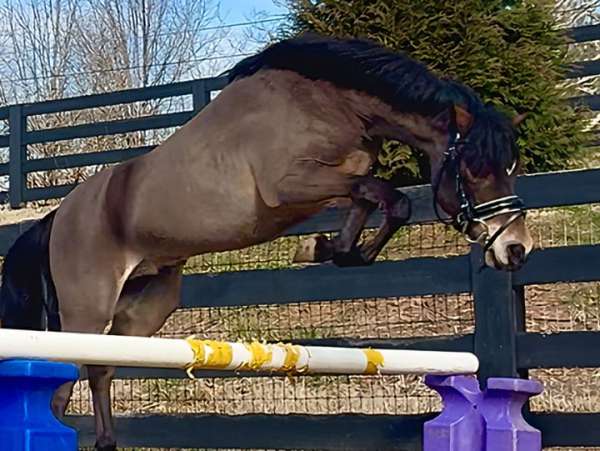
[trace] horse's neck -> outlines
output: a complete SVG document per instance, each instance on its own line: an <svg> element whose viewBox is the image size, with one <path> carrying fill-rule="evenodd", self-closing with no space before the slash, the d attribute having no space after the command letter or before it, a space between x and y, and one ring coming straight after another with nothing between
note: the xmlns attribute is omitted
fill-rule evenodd
<svg viewBox="0 0 600 451"><path fill-rule="evenodd" d="M392 111L389 106L382 106L377 110L373 110L372 115L371 126L368 131L369 135L375 137L396 140L422 151L428 156L431 163L432 170L440 165L448 143L448 134L441 131L434 126L431 118L426 116L414 113L400 112Z"/></svg>

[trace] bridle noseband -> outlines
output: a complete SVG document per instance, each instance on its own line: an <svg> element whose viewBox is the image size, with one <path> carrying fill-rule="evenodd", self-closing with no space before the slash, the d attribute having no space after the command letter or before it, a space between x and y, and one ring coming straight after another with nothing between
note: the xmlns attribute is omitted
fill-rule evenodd
<svg viewBox="0 0 600 451"><path fill-rule="evenodd" d="M506 229L519 218L525 216L525 207L521 198L516 195L506 196L476 205L472 201L465 191L465 184L460 169L461 160L463 156L461 150L469 141L462 138L461 134L457 131L451 134L447 150L444 154L444 159L434 185L434 209L439 220L453 226L464 234L469 242L482 244L484 254ZM450 171L454 172L456 194L459 201L459 213L449 221L445 221L440 214L437 201L442 179L445 173ZM489 232L490 228L486 221L505 214L512 214L490 237ZM483 231L477 238L473 239L468 236L468 231L471 226L477 223L483 225Z"/></svg>

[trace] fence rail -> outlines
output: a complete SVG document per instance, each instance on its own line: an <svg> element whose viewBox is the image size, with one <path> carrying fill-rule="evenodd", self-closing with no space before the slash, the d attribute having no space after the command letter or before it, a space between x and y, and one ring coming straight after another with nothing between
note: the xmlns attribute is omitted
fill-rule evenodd
<svg viewBox="0 0 600 451"><path fill-rule="evenodd" d="M476 245L468 255L445 258L428 257L377 263L369 267L341 269L325 265L296 270L264 270L184 276L181 308L224 307L368 298L381 298L473 292L476 332L464 335L362 340L339 338L299 340L301 344L476 352L481 364L480 381L492 376L527 376L528 369L564 367L600 367L600 332L563 332L550 335L528 332L525 327L524 287L535 284L600 281L600 245L587 245L535 250L525 268L514 274L480 269L481 251ZM151 151L151 146L29 160L26 151L29 144L178 125L206 105L211 92L225 87L225 79L217 78L105 94L0 108L0 120L9 120L11 134L0 137L0 146L10 147L10 162L0 166L0 175L10 175L10 193L0 193L0 200L8 200L15 207L26 201L62 197L72 189L71 185L28 189L24 183L28 172L117 162ZM420 450L423 421L431 415L390 416L386 415L244 415L235 417L220 415L152 415L117 419L120 441L125 446L236 448L399 449ZM26 125L29 116L158 99L184 95L192 95L194 107L189 111L124 121L115 121L27 132ZM517 190L530 209L600 203L600 168L523 176L518 179ZM530 423L542 430L544 446L600 446L599 414L534 413L528 415ZM405 189L413 203L412 224L435 220L430 185ZM288 235L339 230L342 212L330 210L288 231ZM184 378L182 371L138 368L117 369L117 379ZM11 243L30 223L0 227L0 255L5 255ZM72 417L68 420L81 430L81 445L93 445L93 420L89 417ZM577 43L600 39L600 25L570 30L569 35ZM583 62L571 75L600 74L598 62ZM598 94L571 100L600 111ZM231 373L199 372L200 377L231 377ZM376 215L368 224L374 227L382 219Z"/></svg>
<svg viewBox="0 0 600 451"><path fill-rule="evenodd" d="M0 203L9 202L12 208L19 208L24 202L65 197L76 185L67 185L39 188L27 188L26 180L27 174L31 172L116 163L134 157L151 150L153 146L69 155L37 159L28 159L28 145L61 141L177 127L184 124L209 103L212 91L217 91L226 86L226 80L222 77L216 77L145 88L131 89L123 91L27 104L9 106L0 108L0 120L8 120L9 134L0 135L0 147L9 147L9 162L0 166L0 176L9 176L9 192L0 192ZM27 130L28 118L36 115L58 113L125 104L135 102L156 100L187 95L192 96L192 110L159 114L131 119L89 123L73 126L34 130Z"/></svg>
<svg viewBox="0 0 600 451"><path fill-rule="evenodd" d="M178 416L154 415L132 418L117 418L116 425L121 440L128 446L144 447L197 448L202 434L201 446L209 448L294 449L305 449L356 450L375 449L417 451L422 449L423 423L434 418L434 414L396 416L388 415L344 415L243 415L234 417L223 415L184 415ZM542 431L542 447L597 446L600 442L600 414L535 414L526 414L527 422ZM93 446L95 439L92 417L71 417L68 422L82 432L80 440L82 446Z"/></svg>

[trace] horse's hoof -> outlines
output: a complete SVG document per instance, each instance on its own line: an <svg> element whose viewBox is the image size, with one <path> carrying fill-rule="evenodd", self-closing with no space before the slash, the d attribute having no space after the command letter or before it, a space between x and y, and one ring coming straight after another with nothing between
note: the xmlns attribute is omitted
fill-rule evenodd
<svg viewBox="0 0 600 451"><path fill-rule="evenodd" d="M334 264L339 267L347 267L368 266L373 262L364 256L360 249L355 248L347 253L338 253L334 255L332 259Z"/></svg>
<svg viewBox="0 0 600 451"><path fill-rule="evenodd" d="M310 237L302 241L298 247L293 258L293 263L316 263L328 261L333 257L333 246L331 241L326 237L322 235L317 235L319 236Z"/></svg>

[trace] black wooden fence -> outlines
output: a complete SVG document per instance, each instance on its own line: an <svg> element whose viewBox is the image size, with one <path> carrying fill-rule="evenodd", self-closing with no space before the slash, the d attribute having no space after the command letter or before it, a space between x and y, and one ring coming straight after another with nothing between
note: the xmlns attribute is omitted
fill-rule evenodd
<svg viewBox="0 0 600 451"><path fill-rule="evenodd" d="M26 179L27 173L114 163L138 156L152 150L152 146L83 153L30 160L27 149L29 145L100 136L112 135L179 126L186 122L210 101L211 92L222 89L226 84L225 78L209 78L139 89L132 89L109 93L26 104L11 105L0 109L0 120L8 120L9 134L0 136L0 147L9 147L9 162L0 166L0 176L9 176L9 191L0 193L0 203L9 202L12 208L19 208L24 202L64 197L75 185L66 185L31 189L27 188ZM125 120L119 120L31 131L27 129L27 118L38 115L58 113L181 96L191 95L193 100L192 110L173 113L162 114Z"/></svg>
<svg viewBox="0 0 600 451"><path fill-rule="evenodd" d="M526 376L529 368L600 367L600 332L563 332L550 335L526 332L524 287L535 284L600 281L600 244L554 248L535 251L524 269L512 274L486 269L480 272L481 250L475 246L468 255L446 258L416 258L403 261L377 263L369 267L341 269L326 265L299 270L261 270L184 277L182 308L258 305L349 299L397 297L472 292L474 297L475 333L448 337L374 340L335 339L306 340L302 343L348 346L371 346L401 349L468 351L476 353L482 363L479 376L482 381L492 376ZM210 91L223 87L223 80L210 79L80 98L0 108L0 118L9 118L11 134L0 138L0 145L10 146L10 162L0 168L0 174L11 176L10 203L16 206L25 201L63 196L73 187L67 186L27 190L23 181L25 173L36 170L114 162L143 153L149 149L130 149L29 161L25 151L27 144L176 125L183 123L208 101ZM144 416L118 419L119 439L122 446L188 448L367 449L420 449L422 425L432 415L273 415L252 414L233 417L221 415ZM31 115L158 98L192 93L194 100L194 111L138 119L31 132L24 130L25 118ZM530 209L586 204L600 202L600 169L523 176L518 180L518 191ZM531 413L528 420L543 431L544 446L600 446L600 414ZM415 207L411 223L434 221L430 186L407 189ZM289 231L290 235L337 230L340 224L340 212L329 211ZM117 378L186 378L182 371L135 368L118 370ZM89 417L71 417L70 422L80 429L82 445L93 444L93 420ZM9 245L26 224L0 227L0 253L4 255ZM580 42L600 39L600 26L575 29L571 35ZM579 65L577 75L600 74L600 67L595 61ZM599 95L581 99L594 109L600 109ZM201 373L207 377L224 377L224 373Z"/></svg>

